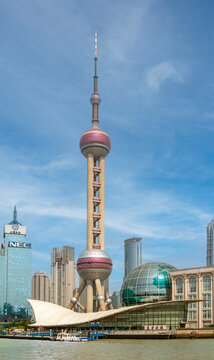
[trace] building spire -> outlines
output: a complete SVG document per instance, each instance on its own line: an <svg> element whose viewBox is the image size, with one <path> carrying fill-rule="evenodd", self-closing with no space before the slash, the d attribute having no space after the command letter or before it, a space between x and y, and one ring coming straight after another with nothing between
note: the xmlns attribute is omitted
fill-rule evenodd
<svg viewBox="0 0 214 360"><path fill-rule="evenodd" d="M101 101L101 99L98 93L98 85L97 66L97 31L95 31L95 45L94 64L94 86L93 93L91 97L90 101L92 105L92 128L99 128L99 105Z"/></svg>
<svg viewBox="0 0 214 360"><path fill-rule="evenodd" d="M13 220L9 223L10 225L17 224L22 225L18 222L17 217L17 212L16 205L14 206L13 215Z"/></svg>
<svg viewBox="0 0 214 360"><path fill-rule="evenodd" d="M97 73L97 31L95 31L95 49L94 64L94 94L97 94L97 82L98 78Z"/></svg>
<svg viewBox="0 0 214 360"><path fill-rule="evenodd" d="M95 58L97 58L97 29L95 32Z"/></svg>
<svg viewBox="0 0 214 360"><path fill-rule="evenodd" d="M16 205L14 206L13 217L13 221L14 223L17 222L17 212Z"/></svg>

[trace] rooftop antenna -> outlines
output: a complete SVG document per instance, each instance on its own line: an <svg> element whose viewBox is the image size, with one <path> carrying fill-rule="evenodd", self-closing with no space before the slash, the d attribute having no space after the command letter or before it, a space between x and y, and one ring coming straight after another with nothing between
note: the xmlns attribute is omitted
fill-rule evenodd
<svg viewBox="0 0 214 360"><path fill-rule="evenodd" d="M13 222L17 222L17 212L16 205L14 206L13 217Z"/></svg>

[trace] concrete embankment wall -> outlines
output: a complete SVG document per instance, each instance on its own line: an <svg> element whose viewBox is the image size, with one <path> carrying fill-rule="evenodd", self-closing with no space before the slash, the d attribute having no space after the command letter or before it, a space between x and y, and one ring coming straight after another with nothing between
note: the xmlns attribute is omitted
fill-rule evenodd
<svg viewBox="0 0 214 360"><path fill-rule="evenodd" d="M199 329L195 330L187 329L188 330L160 331L127 331L116 331L109 333L111 334L106 333L106 338L111 339L179 339L210 338L214 338L214 329Z"/></svg>
<svg viewBox="0 0 214 360"><path fill-rule="evenodd" d="M3 339L16 339L21 340L19 339L24 340L38 340L49 341L53 341L53 339L49 337L34 336L30 336L16 335L0 335L0 338Z"/></svg>

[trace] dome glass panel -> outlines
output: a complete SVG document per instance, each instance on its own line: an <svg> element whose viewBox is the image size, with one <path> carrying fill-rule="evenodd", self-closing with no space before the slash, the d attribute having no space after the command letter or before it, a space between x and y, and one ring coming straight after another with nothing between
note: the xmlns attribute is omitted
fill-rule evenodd
<svg viewBox="0 0 214 360"><path fill-rule="evenodd" d="M125 279L122 286L121 291L121 302L123 306L127 306L132 305L157 301L165 301L171 299L171 284L170 271L176 268L166 263L152 262L140 266L133 270Z"/></svg>

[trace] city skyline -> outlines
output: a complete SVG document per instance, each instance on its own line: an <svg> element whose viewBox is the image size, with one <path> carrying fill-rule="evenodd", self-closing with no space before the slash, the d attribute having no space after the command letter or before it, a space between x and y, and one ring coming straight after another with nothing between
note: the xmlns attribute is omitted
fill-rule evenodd
<svg viewBox="0 0 214 360"><path fill-rule="evenodd" d="M92 118L88 97L92 87L93 60L90 52L94 31L98 28L99 40L99 90L102 95L101 112L101 128L108 132L112 141L112 148L106 167L106 250L114 264L110 282L111 292L118 289L122 283L124 268L123 241L130 237L143 237L143 263L156 260L170 263L178 268L206 265L206 227L214 214L212 187L214 177L212 163L214 152L212 144L214 110L212 103L214 75L212 65L214 53L210 46L213 28L212 15L214 5L210 0L203 4L197 1L165 2L156 1L112 2L98 6L95 0L92 6L79 4L69 1L32 4L21 0L19 4L5 3L0 5L1 52L0 57L1 85L1 106L0 159L3 171L0 181L0 227L7 223L14 205L18 206L20 222L26 224L28 231L28 238L32 245L33 271L43 270L50 274L50 256L52 248L67 245L74 246L77 255L85 248L86 230L86 170L84 160L79 152L78 140ZM115 15L111 14L114 3ZM193 255L189 260L189 252Z"/></svg>

